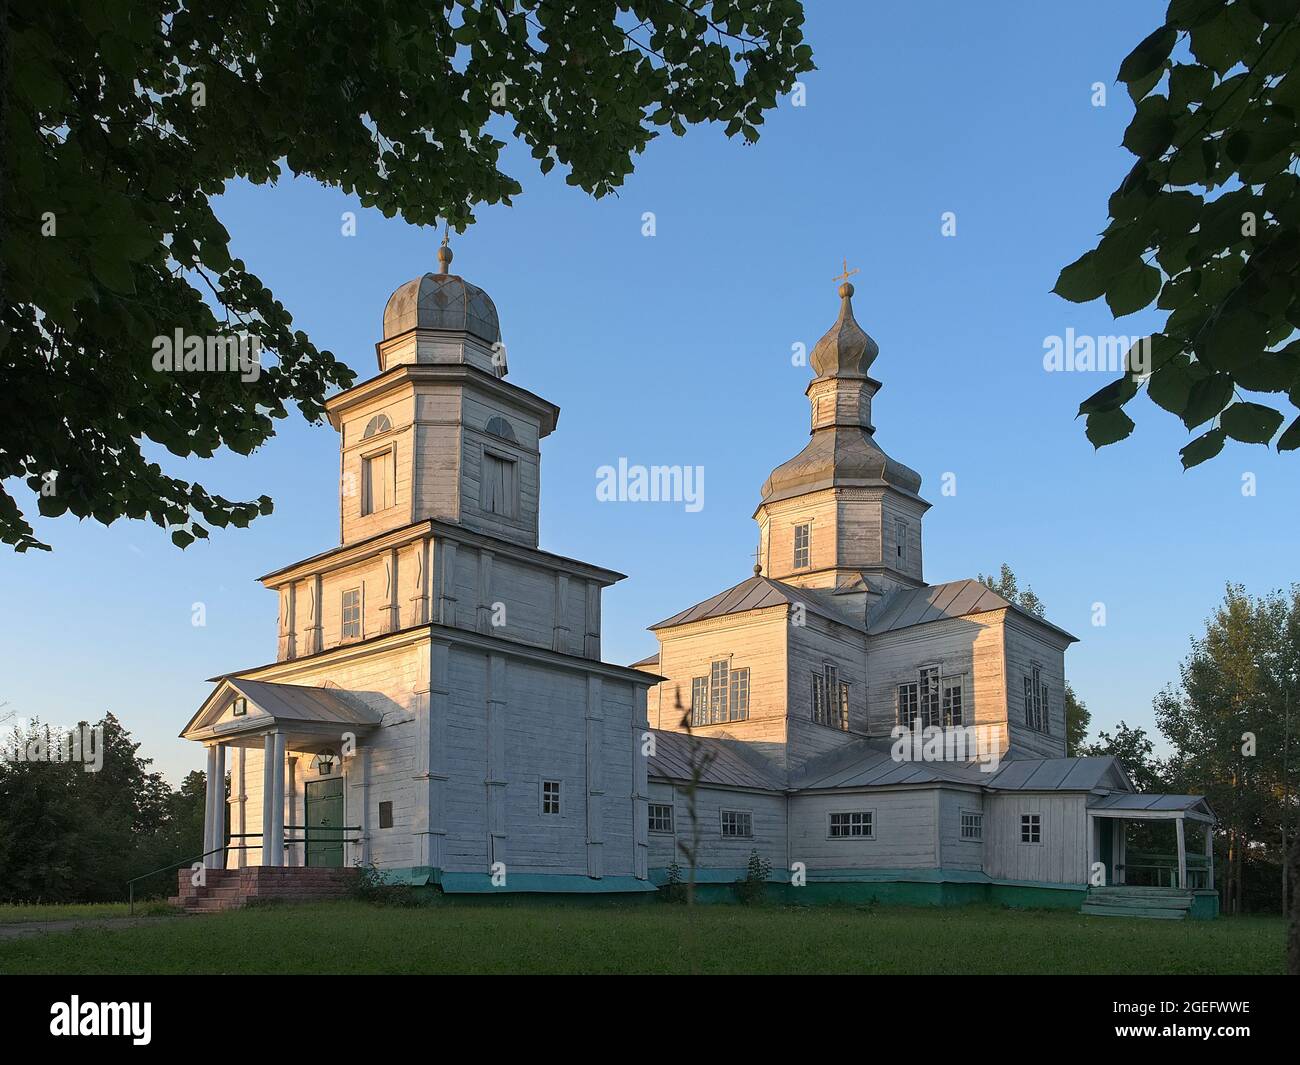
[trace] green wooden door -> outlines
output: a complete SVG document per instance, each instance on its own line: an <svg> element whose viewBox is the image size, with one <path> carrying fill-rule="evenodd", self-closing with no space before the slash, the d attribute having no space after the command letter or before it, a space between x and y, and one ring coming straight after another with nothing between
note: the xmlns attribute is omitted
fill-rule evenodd
<svg viewBox="0 0 1300 1065"><path fill-rule="evenodd" d="M341 776L305 782L306 865L310 867L343 867L344 812L343 781Z"/></svg>

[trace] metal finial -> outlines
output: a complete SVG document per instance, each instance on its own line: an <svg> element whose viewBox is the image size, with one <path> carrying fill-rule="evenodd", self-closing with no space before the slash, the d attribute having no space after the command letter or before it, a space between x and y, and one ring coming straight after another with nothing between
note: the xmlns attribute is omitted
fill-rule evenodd
<svg viewBox="0 0 1300 1065"><path fill-rule="evenodd" d="M859 272L858 267L851 270L847 267L847 259L843 259L843 271L841 275L836 276L833 280L841 282L838 292L842 299L849 299L854 293L854 287L848 280L849 277Z"/></svg>
<svg viewBox="0 0 1300 1065"><path fill-rule="evenodd" d="M449 246L449 226L445 225L443 238L437 254L441 274L448 274L450 265L453 258L453 253Z"/></svg>

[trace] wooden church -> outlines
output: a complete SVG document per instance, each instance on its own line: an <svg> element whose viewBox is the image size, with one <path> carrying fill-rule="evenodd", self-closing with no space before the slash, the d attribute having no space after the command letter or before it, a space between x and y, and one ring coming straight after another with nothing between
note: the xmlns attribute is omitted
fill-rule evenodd
<svg viewBox="0 0 1300 1065"><path fill-rule="evenodd" d="M764 482L756 512L760 559L752 577L652 626L660 652L630 667L601 660L601 591L624 575L539 548L540 442L557 427L558 407L508 381L497 311L487 293L450 271L451 251L444 241L439 268L397 288L385 308L376 375L327 401L328 418L340 436L340 544L260 578L280 599L276 661L223 675L181 734L207 747L206 870L213 883L311 883L316 870L373 867L389 879L453 894L517 892L648 894L690 872L685 847L696 849L694 880L723 898L752 862L770 863L770 891L793 901L846 898L941 904L983 900L1171 916L1213 914L1211 812L1201 797L1139 794L1115 759L1066 756L1063 654L1075 637L970 579L934 585L924 581L921 476L881 450L872 419L877 345L855 321L847 278L837 320L811 353L809 443ZM1127 825L1168 821L1168 858L1129 850Z"/></svg>

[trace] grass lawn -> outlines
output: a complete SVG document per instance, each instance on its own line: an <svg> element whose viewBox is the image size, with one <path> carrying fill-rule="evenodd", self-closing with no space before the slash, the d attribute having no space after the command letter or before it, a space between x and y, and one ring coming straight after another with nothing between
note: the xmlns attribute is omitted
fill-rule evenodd
<svg viewBox="0 0 1300 1065"><path fill-rule="evenodd" d="M703 906L690 913L682 905L567 906L532 903L381 908L357 902L336 902L253 909L206 916L186 916L133 928L96 927L0 942L0 973L218 973L222 974L289 973L1035 973L1150 974L1283 973L1285 932L1282 918L1241 918L1182 922L1089 917L1072 912L1016 911L985 907L930 909L832 907L810 908Z"/></svg>
<svg viewBox="0 0 1300 1065"><path fill-rule="evenodd" d="M0 925L76 919L96 919L126 917L130 915L128 903L95 903L91 904L0 904ZM166 902L136 902L135 916L149 916L174 912Z"/></svg>

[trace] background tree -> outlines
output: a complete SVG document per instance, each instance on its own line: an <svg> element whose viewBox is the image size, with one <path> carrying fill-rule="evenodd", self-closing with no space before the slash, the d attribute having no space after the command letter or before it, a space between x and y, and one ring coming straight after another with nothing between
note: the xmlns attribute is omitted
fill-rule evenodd
<svg viewBox="0 0 1300 1065"><path fill-rule="evenodd" d="M1179 686L1165 689L1155 700L1156 722L1174 750L1167 767L1171 790L1205 793L1219 820L1226 852L1222 867L1224 908L1233 914L1276 905L1287 862L1283 843L1295 822L1296 773L1288 752L1287 702L1288 680L1300 662L1300 586L1254 599L1239 585L1228 585L1221 605L1207 621L1204 635L1193 640L1190 654L1181 665Z"/></svg>
<svg viewBox="0 0 1300 1065"><path fill-rule="evenodd" d="M977 580L1006 599L1040 618L1045 618L1045 607L1030 586L1020 589L1015 575L1009 564L1003 562L997 579L980 573ZM1067 679L1064 689L1064 702L1066 729L1066 750L1069 755L1079 754L1086 739L1090 722L1090 714L1085 703L1078 698L1071 685Z"/></svg>
<svg viewBox="0 0 1300 1065"><path fill-rule="evenodd" d="M1300 140L1300 4L1295 0L1171 0L1164 24L1139 43L1118 70L1137 108L1122 143L1138 160L1109 201L1110 221L1097 246L1061 271L1054 290L1069 301L1084 302L1103 297L1116 318L1155 304L1168 314L1161 331L1150 335L1147 365L1130 358L1127 373L1080 404L1088 439L1098 448L1130 436L1135 423L1123 407L1144 388L1151 400L1200 433L1179 452L1185 469L1217 455L1228 437L1253 444L1276 440L1278 451L1300 448L1300 341L1290 340L1300 324L1300 181L1295 169ZM1246 392L1276 396L1265 403L1246 398Z"/></svg>
<svg viewBox="0 0 1300 1065"><path fill-rule="evenodd" d="M127 879L198 854L202 849L205 775L191 772L178 791L173 793L114 715L108 714L97 725L103 729L103 767L89 774L80 762L16 759L9 757L20 742L24 751L38 740L47 750L60 739L60 731L38 721L15 727L0 745L7 754L0 762L0 901L91 902L124 899ZM176 878L172 872L153 878L138 890L136 895L174 893Z"/></svg>
<svg viewBox="0 0 1300 1065"><path fill-rule="evenodd" d="M261 0L236 4L199 0L7 0L0 13L0 136L7 135L0 178L0 479L25 479L45 516L69 513L102 521L148 517L183 547L212 526L243 525L272 508L269 498L233 502L166 472L144 454L145 441L178 456L209 456L222 446L244 455L269 439L290 405L317 421L327 392L350 384L353 372L293 326L292 316L230 247L210 200L233 179L273 183L286 170L355 195L363 205L423 226L444 219L459 230L473 220L475 204L509 204L522 186L499 167L504 130L528 147L542 174L561 166L568 182L600 198L618 187L661 127L682 135L688 125L721 122L727 135L755 141L764 115L813 63L796 0L616 0L598 5L570 0L337 0ZM187 337L255 337L272 361L249 383L232 373L165 373L153 369L154 340L180 331ZM15 498L0 486L0 540L21 550L42 545Z"/></svg>

